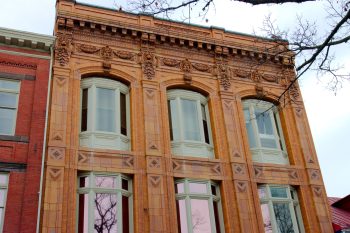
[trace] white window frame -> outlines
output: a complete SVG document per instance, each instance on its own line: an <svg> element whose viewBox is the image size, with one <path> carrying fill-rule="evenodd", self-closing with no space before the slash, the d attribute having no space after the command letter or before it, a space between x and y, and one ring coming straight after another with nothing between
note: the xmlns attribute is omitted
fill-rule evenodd
<svg viewBox="0 0 350 233"><path fill-rule="evenodd" d="M252 155L252 159L254 162L265 163L282 164L286 165L289 164L289 160L287 152L283 135L283 131L281 126L279 114L278 107L272 103L261 100L253 99L247 99L242 101L243 103L243 111L249 110L249 120L245 115L245 122L250 121L252 127L253 135L249 135L248 129L246 132L249 140L249 136L253 137L257 146L253 147L251 142L249 142L250 150ZM271 121L273 133L273 136L265 134L259 134L259 131L256 118L260 116L254 112L259 109L263 113L269 115ZM263 147L261 143L262 138L274 139L276 144L277 148L273 148Z"/></svg>
<svg viewBox="0 0 350 233"><path fill-rule="evenodd" d="M175 100L176 108L176 117L177 121L172 117L171 121L172 125L171 127L169 123L169 127L175 128L174 125L176 125L179 130L179 139L177 140L173 139L171 142L172 155L212 158L214 157L214 151L212 135L210 117L208 106L208 98L207 98L199 93L191 91L179 89L172 89L167 91L167 97L168 101ZM200 141L190 140L186 140L184 134L183 123L184 121L181 110L181 99L195 101L197 108L198 124L200 132ZM204 105L208 131L209 143L205 143L205 135L204 131L202 114L201 105ZM170 108L168 108L169 114L169 118L172 113Z"/></svg>
<svg viewBox="0 0 350 233"><path fill-rule="evenodd" d="M126 151L130 150L130 108L129 87L122 83L118 81L101 77L93 77L89 78L82 79L81 84L80 125L81 127L81 116L82 110L83 90L88 88L88 101L87 124L87 130L82 132L80 126L80 133L79 137L80 141L80 146L85 147L105 149L126 150ZM115 96L115 110L116 118L115 120L116 132L96 131L96 97L96 88L102 88L114 90ZM126 112L127 134L126 136L121 133L120 130L121 121L120 116L120 93L124 94L126 98Z"/></svg>
<svg viewBox="0 0 350 233"><path fill-rule="evenodd" d="M111 173L89 172L85 172L78 175L77 190L77 203L76 220L77 218L76 227L76 232L78 232L79 220L79 194L88 194L88 210L92 210L88 212L88 232L91 233L95 232L94 229L94 194L99 193L117 194L117 203L122 203L122 196L128 196L129 218L129 233L134 233L133 220L133 192L132 179L129 177L122 174L116 173ZM95 186L95 178L100 176L101 177L112 177L116 178L116 182L117 188L113 189L109 188L101 188ZM117 228L117 232L123 232L122 209L122 205L118 205L117 214ZM80 187L80 177L87 177L90 187ZM128 186L129 190L122 189L122 179L128 180Z"/></svg>
<svg viewBox="0 0 350 233"><path fill-rule="evenodd" d="M2 175L7 178L5 178L5 183L0 183L0 190L5 190L4 193L4 205L2 206L0 206L0 209L2 209L2 215L0 221L0 232L3 232L4 221L5 217L6 207L7 196L8 188L9 178L9 174L7 173L0 173L0 175Z"/></svg>
<svg viewBox="0 0 350 233"><path fill-rule="evenodd" d="M15 135L16 123L18 110L18 106L20 89L21 82L17 80L7 79L0 79L0 82L3 81L18 83L18 88L16 89L9 89L1 88L0 86L0 92L7 93L16 94L16 107L0 106L0 109L8 109L15 110L15 115L13 120L12 129L10 133L5 133L0 131L0 135L11 135L11 136Z"/></svg>
<svg viewBox="0 0 350 233"><path fill-rule="evenodd" d="M184 193L175 193L175 200L185 200L186 210L187 221L188 233L193 233L192 222L191 199L204 200L208 200L210 218L211 230L212 233L216 233L216 226L215 221L214 208L213 203L215 202L217 203L219 224L221 233L225 233L223 216L222 211L221 200L220 189L218 184L212 181L208 180L201 180L189 179L179 179L175 181L175 185L182 183L184 186ZM206 184L207 189L207 193L190 193L189 183L195 183ZM216 196L212 194L212 187L214 187L216 192ZM179 224L180 220L178 219L177 223Z"/></svg>
<svg viewBox="0 0 350 233"><path fill-rule="evenodd" d="M259 185L258 187L260 202L260 204L268 204L270 218L271 222L272 232L275 233L279 233L278 227L274 212L273 205L275 203L284 203L289 205L289 208L291 219L293 226L294 233L305 233L302 216L298 199L297 191L293 187L286 185L270 185L267 184L263 185ZM287 197L272 197L271 192L271 188L281 188L286 190ZM264 195L260 194L264 192ZM261 215L262 217L262 212Z"/></svg>

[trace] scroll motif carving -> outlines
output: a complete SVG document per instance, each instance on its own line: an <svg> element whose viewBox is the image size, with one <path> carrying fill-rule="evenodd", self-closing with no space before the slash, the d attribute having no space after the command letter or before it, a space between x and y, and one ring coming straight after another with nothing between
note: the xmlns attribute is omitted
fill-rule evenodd
<svg viewBox="0 0 350 233"><path fill-rule="evenodd" d="M245 174L245 170L244 165L240 164L234 164L233 167L234 173L238 175L243 175Z"/></svg>
<svg viewBox="0 0 350 233"><path fill-rule="evenodd" d="M289 172L289 177L292 179L297 179L298 178L298 174L297 171L293 170Z"/></svg>
<svg viewBox="0 0 350 233"><path fill-rule="evenodd" d="M320 175L318 170L311 170L309 173L311 180L319 180L320 179Z"/></svg>
<svg viewBox="0 0 350 233"><path fill-rule="evenodd" d="M141 53L142 60L143 72L146 78L149 80L153 79L155 75L155 59L156 61L154 54L149 51L145 51Z"/></svg>
<svg viewBox="0 0 350 233"><path fill-rule="evenodd" d="M50 148L48 153L50 158L54 160L62 160L64 157L64 149L62 148Z"/></svg>
<svg viewBox="0 0 350 233"><path fill-rule="evenodd" d="M134 157L132 156L124 155L123 158L123 165L127 167L133 167L134 165Z"/></svg>
<svg viewBox="0 0 350 233"><path fill-rule="evenodd" d="M72 34L68 33L64 32L66 33L58 33L57 36L57 40L55 50L55 58L59 63L62 66L66 65L69 61L72 49Z"/></svg>
<svg viewBox="0 0 350 233"><path fill-rule="evenodd" d="M66 82L66 78L59 76L58 76L55 78L58 85L62 87Z"/></svg>
<svg viewBox="0 0 350 233"><path fill-rule="evenodd" d="M263 169L260 167L254 167L254 173L256 178L257 178L261 177L263 173Z"/></svg>
<svg viewBox="0 0 350 233"><path fill-rule="evenodd" d="M322 195L322 188L317 186L315 187L313 187L313 191L314 193L317 197L321 197Z"/></svg>
<svg viewBox="0 0 350 233"><path fill-rule="evenodd" d="M179 67L180 61L170 58L164 58L160 61L162 61L162 65L163 64L170 67Z"/></svg>
<svg viewBox="0 0 350 233"><path fill-rule="evenodd" d="M289 91L290 97L293 101L297 101L299 98L300 94L298 89L296 85L296 83L294 83L291 87L290 85Z"/></svg>
<svg viewBox="0 0 350 233"><path fill-rule="evenodd" d="M90 54L94 54L100 51L100 49L94 46L82 44L82 45L77 46L78 50L78 51Z"/></svg>
<svg viewBox="0 0 350 233"><path fill-rule="evenodd" d="M206 72L210 73L211 71L211 67L209 65L197 63L192 63L193 68L197 70L197 71Z"/></svg>
<svg viewBox="0 0 350 233"><path fill-rule="evenodd" d="M191 84L192 82L192 77L190 73L191 73L192 69L192 65L190 61L186 58L185 60L181 61L180 66L180 68L184 73L183 77L186 84Z"/></svg>
<svg viewBox="0 0 350 233"><path fill-rule="evenodd" d="M160 158L156 157L151 157L149 158L148 159L148 167L153 169L157 169L161 168L161 163Z"/></svg>
<svg viewBox="0 0 350 233"><path fill-rule="evenodd" d="M114 53L118 58L126 60L132 60L134 58L135 54L131 53L132 52L122 51L114 51Z"/></svg>
<svg viewBox="0 0 350 233"><path fill-rule="evenodd" d="M52 139L56 141L62 141L63 139L62 135L60 133L56 132L55 134L54 132Z"/></svg>
<svg viewBox="0 0 350 233"><path fill-rule="evenodd" d="M257 70L249 71L234 69L234 75L239 78L245 79L249 79L253 81L254 82L259 83L262 81L277 83L277 84L281 82L281 79L280 74L273 75L265 74Z"/></svg>

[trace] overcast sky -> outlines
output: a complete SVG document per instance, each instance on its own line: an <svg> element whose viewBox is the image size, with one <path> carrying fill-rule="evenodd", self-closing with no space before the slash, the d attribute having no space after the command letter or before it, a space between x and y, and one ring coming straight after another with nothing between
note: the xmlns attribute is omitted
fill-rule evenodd
<svg viewBox="0 0 350 233"><path fill-rule="evenodd" d="M300 80L300 85L310 124L328 196L334 196L341 197L350 194L350 155L349 151L350 139L350 83L344 83L343 88L337 91L336 95L325 88L325 84L316 78L314 74L308 74ZM273 18L280 24L283 29L293 25L296 14L315 20L320 27L320 31L324 30L324 13L322 1L299 4L292 4L276 6L266 6L266 5L254 7L245 4L233 3L229 0L220 0L216 2L216 9L212 11L207 15L208 21L207 23L203 20L193 18L192 23L202 24L206 26L215 25L233 31L252 34L254 27L257 32L265 15L271 13ZM0 14L0 27L4 27L44 34L52 35L55 15L55 0L3 0L1 3ZM349 50L349 45L343 47L337 52L336 56L343 59L343 63L346 67L350 67ZM113 6L114 0L81 0L88 2L108 6Z"/></svg>

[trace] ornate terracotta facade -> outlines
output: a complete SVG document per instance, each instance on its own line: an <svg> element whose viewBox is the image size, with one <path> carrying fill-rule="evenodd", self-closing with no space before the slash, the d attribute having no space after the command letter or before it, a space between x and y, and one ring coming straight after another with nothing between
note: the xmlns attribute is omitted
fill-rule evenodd
<svg viewBox="0 0 350 233"><path fill-rule="evenodd" d="M77 232L78 223L78 175L88 171L123 174L131 176L133 189L132 200L132 224L134 233L178 232L175 190L175 180L182 178L216 181L220 188L224 232L265 232L258 193L258 184L274 184L291 186L297 191L305 232L332 232L325 190L299 88L296 84L280 99L281 94L295 77L290 56L275 55L279 48L275 42L251 36L229 33L217 28L204 28L156 19L149 16L129 14L80 4L70 1L58 1L55 34L57 38L54 63L45 182L45 192L42 219L42 232ZM90 77L103 77L124 83L129 87L130 109L130 151L82 147L79 140L81 128L82 79ZM167 90L175 88L191 90L207 96L214 158L172 155ZM290 165L253 162L249 146L244 117L242 100L247 98L263 99L279 105L279 114Z"/></svg>

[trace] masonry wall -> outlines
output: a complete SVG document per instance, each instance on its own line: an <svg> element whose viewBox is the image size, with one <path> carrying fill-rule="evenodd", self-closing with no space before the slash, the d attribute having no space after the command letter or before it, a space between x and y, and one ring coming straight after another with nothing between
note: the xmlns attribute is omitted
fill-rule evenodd
<svg viewBox="0 0 350 233"><path fill-rule="evenodd" d="M242 108L242 98L256 97L275 102L286 86L294 77L292 62L286 57L271 57L262 52L266 46L273 43L246 36L227 33L220 29L208 29L158 20L147 16L133 15L81 5L68 1L58 1L55 33L58 39L56 44L49 132L42 228L42 232L75 232L77 224L77 176L79 172L90 171L128 174L133 177L133 220L135 233L177 232L174 178L193 178L219 181L220 185L224 218L225 232L264 232L257 189L258 184L288 184L297 188L306 232L332 232L325 191L302 100L298 86L285 97L293 103L281 108L280 113L291 165L281 165L254 163L251 158ZM91 75L112 78L129 84L130 90L131 151L122 151L87 148L79 146L81 92L80 87L82 77ZM195 90L208 95L215 159L196 158L185 156L173 156L171 152L166 91L174 87ZM267 59L266 63L252 70L250 66L262 58Z"/></svg>
<svg viewBox="0 0 350 233"><path fill-rule="evenodd" d="M35 232L36 227L39 192L39 187L43 146L46 111L46 106L50 60L50 54L46 52L41 52L29 49L19 48L9 45L0 45L0 78L20 80L20 88L15 133L13 136L0 135L0 162L1 166L0 171L5 172L9 175L9 180L5 213L3 232L11 233L22 232Z"/></svg>

